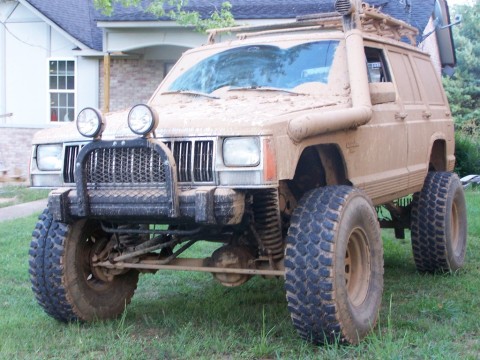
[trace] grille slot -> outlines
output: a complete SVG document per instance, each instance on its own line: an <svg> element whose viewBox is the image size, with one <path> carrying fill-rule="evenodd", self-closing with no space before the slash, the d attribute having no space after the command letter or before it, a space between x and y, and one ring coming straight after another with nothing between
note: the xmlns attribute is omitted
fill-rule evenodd
<svg viewBox="0 0 480 360"><path fill-rule="evenodd" d="M114 185L145 186L153 184L158 185L165 181L165 171L156 152L148 148L106 148L96 150L90 154L86 163L87 179L88 184L102 184L102 186ZM179 183L214 183L214 140L166 140L165 144L172 151L177 167L177 176ZM76 158L83 145L70 145L65 147L63 178L65 183L75 183L75 178L74 174Z"/></svg>
<svg viewBox="0 0 480 360"><path fill-rule="evenodd" d="M75 163L76 159L81 148L81 145L68 145L70 146L65 146L64 163L63 179L64 183L74 183L75 179L74 175Z"/></svg>
<svg viewBox="0 0 480 360"><path fill-rule="evenodd" d="M195 141L194 158L194 177L196 182L213 182L213 141Z"/></svg>

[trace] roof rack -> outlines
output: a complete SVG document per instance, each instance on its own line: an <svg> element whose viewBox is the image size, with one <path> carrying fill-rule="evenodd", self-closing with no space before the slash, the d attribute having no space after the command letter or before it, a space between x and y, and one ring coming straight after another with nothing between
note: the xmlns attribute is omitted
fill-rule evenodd
<svg viewBox="0 0 480 360"><path fill-rule="evenodd" d="M294 22L272 24L253 26L243 26L214 29L208 30L208 43L213 44L217 35L224 33L236 33L238 38L243 39L268 34L280 33L287 31L301 31L310 30L333 29L343 30L342 16L336 12L332 12L298 16ZM400 41L403 38L407 38L412 45L416 46L416 38L419 33L418 29L407 23L383 13L378 9L363 2L360 17L362 32L371 33Z"/></svg>
<svg viewBox="0 0 480 360"><path fill-rule="evenodd" d="M404 37L408 39L411 45L416 46L417 44L417 37L419 33L417 28L401 20L399 20L383 13L378 9L365 3L362 3L362 12L360 15L363 31L369 33L374 33L378 35L394 39L399 41Z"/></svg>
<svg viewBox="0 0 480 360"><path fill-rule="evenodd" d="M296 21L283 23L278 23L253 26L240 26L223 28L207 30L208 36L208 43L211 44L215 43L215 37L220 34L225 33L236 33L238 38L242 39L262 35L268 33L284 32L286 30L296 29L299 31L312 29L333 28L342 29L342 17L337 13L321 13L302 16L296 18Z"/></svg>

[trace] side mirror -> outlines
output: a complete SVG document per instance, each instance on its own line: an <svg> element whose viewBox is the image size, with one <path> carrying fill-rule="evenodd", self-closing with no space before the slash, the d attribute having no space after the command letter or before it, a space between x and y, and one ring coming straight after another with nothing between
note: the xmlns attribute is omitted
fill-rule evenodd
<svg viewBox="0 0 480 360"><path fill-rule="evenodd" d="M394 102L396 101L396 91L393 82L377 82L375 83L370 83L369 86L372 105Z"/></svg>

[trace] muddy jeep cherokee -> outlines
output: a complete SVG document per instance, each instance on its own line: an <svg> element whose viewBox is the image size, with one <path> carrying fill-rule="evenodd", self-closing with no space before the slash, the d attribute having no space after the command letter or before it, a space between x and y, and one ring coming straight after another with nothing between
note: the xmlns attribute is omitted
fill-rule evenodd
<svg viewBox="0 0 480 360"><path fill-rule="evenodd" d="M302 337L317 343L336 341L358 343L375 325L383 291L383 252L380 228L393 228L399 238L410 228L414 260L420 272L450 271L463 267L466 244L466 212L463 190L454 168L454 141L452 117L443 88L428 56L415 47L416 29L357 1L336 1L337 12L306 17L289 24L211 31L208 45L186 52L149 100L127 111L103 115L91 107L80 111L76 124L81 136L65 129L41 131L34 140L31 176L32 185L53 187L47 208L40 217L33 234L30 251L30 274L36 299L48 314L61 321L105 319L120 315L133 296L140 273L171 270L210 272L224 286L239 286L255 275L284 279L287 303L294 325ZM198 241L219 242L219 248L206 259L178 257ZM217 43L218 36L225 31L238 32L238 39Z"/></svg>

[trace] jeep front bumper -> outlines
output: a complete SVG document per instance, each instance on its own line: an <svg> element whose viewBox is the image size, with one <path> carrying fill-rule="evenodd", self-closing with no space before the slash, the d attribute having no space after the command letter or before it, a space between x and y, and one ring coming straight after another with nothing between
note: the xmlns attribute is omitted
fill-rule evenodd
<svg viewBox="0 0 480 360"><path fill-rule="evenodd" d="M75 188L61 188L50 193L49 206L56 220L66 222L73 218L127 219L131 221L137 220L170 223L182 223L191 222L209 224L222 224L227 225L238 224L242 219L245 207L245 194L241 191L215 186L211 159L206 156L204 151L199 156L196 152L190 156L189 164L198 164L192 177L202 179L204 183L193 186L179 186L178 180L177 163L167 144L155 139L138 139L127 141L94 141L84 146L75 161ZM188 165L178 164L181 168ZM204 167L203 162L210 165Z"/></svg>

